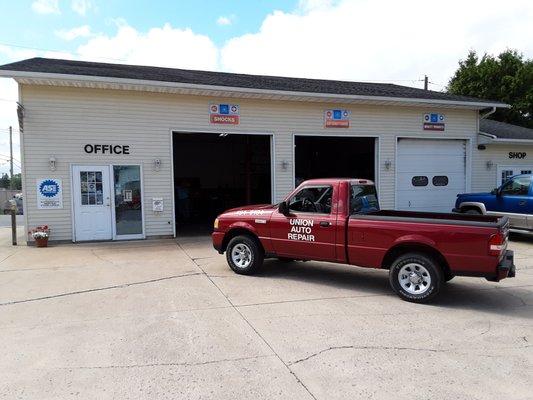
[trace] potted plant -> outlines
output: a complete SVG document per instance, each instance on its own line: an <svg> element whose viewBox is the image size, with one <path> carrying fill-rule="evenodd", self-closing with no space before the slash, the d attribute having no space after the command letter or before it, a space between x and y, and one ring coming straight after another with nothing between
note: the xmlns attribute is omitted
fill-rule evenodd
<svg viewBox="0 0 533 400"><path fill-rule="evenodd" d="M47 247L50 234L50 230L47 225L43 225L45 226L38 226L35 228L29 231L29 233L35 241L37 247Z"/></svg>

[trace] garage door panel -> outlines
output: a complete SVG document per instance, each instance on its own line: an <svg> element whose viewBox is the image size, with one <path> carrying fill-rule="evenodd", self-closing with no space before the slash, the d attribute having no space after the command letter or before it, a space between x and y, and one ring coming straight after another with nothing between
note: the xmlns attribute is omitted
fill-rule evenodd
<svg viewBox="0 0 533 400"><path fill-rule="evenodd" d="M466 148L464 140L432 139L400 139L398 143L396 191L396 197L397 201L396 208L402 210L440 212L450 212L454 205L457 194L465 192L466 188Z"/></svg>

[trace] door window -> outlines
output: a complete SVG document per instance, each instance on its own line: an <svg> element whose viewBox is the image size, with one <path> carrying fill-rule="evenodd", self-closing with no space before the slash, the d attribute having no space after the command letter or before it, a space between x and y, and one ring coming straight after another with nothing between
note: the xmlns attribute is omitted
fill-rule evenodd
<svg viewBox="0 0 533 400"><path fill-rule="evenodd" d="M352 185L350 193L350 214L362 214L370 212L379 210L379 205L376 190L374 186L368 185Z"/></svg>
<svg viewBox="0 0 533 400"><path fill-rule="evenodd" d="M81 201L81 205L86 206L90 206L92 205L99 206L103 205L103 198L102 175L102 171L80 171L80 183Z"/></svg>
<svg viewBox="0 0 533 400"><path fill-rule="evenodd" d="M295 194L289 201L289 209L292 211L314 213L330 214L331 210L331 206L333 189L332 186L318 186L314 187L305 187Z"/></svg>
<svg viewBox="0 0 533 400"><path fill-rule="evenodd" d="M528 195L531 181L531 178L527 176L523 177L518 177L513 179L509 181L502 187L501 191L502 195L513 196L519 196Z"/></svg>
<svg viewBox="0 0 533 400"><path fill-rule="evenodd" d="M140 166L136 165L113 165L114 179L115 213L116 235L138 235L143 233L142 220L142 194L141 185Z"/></svg>

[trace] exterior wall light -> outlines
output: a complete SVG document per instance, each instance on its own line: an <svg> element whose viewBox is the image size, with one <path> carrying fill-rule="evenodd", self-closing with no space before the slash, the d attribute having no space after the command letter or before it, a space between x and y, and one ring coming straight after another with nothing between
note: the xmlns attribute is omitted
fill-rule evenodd
<svg viewBox="0 0 533 400"><path fill-rule="evenodd" d="M288 162L285 160L284 159L281 163L281 168L283 171L287 171L288 167Z"/></svg>
<svg viewBox="0 0 533 400"><path fill-rule="evenodd" d="M50 156L49 161L49 167L51 171L55 171L56 169L56 160L55 156Z"/></svg>
<svg viewBox="0 0 533 400"><path fill-rule="evenodd" d="M392 165L392 161L389 159L387 159L384 163L385 168L386 170L390 170Z"/></svg>
<svg viewBox="0 0 533 400"><path fill-rule="evenodd" d="M494 164L492 160L488 160L486 163L486 166L487 170L491 170Z"/></svg>
<svg viewBox="0 0 533 400"><path fill-rule="evenodd" d="M155 159L154 162L154 170L156 171L160 171L161 165L161 160L159 159Z"/></svg>

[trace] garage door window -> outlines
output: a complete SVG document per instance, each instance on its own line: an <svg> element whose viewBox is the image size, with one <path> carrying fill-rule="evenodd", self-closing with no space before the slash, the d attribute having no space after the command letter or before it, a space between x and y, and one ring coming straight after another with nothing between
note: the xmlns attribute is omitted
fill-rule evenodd
<svg viewBox="0 0 533 400"><path fill-rule="evenodd" d="M428 184L428 177L426 176L414 176L412 179L412 185L416 187L420 187L427 186Z"/></svg>
<svg viewBox="0 0 533 400"><path fill-rule="evenodd" d="M435 176L432 178L432 182L434 186L447 186L449 182L449 180L447 176Z"/></svg>

